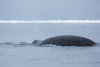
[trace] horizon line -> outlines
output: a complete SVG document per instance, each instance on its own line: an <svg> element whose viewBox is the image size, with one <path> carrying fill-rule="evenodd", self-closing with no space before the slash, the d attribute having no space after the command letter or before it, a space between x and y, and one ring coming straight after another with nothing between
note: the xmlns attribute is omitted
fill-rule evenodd
<svg viewBox="0 0 100 67"><path fill-rule="evenodd" d="M0 20L0 23L100 23L100 20Z"/></svg>

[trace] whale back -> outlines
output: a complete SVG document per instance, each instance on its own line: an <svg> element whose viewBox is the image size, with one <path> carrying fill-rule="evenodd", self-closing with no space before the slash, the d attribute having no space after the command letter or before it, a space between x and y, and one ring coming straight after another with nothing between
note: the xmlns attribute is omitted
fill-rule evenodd
<svg viewBox="0 0 100 67"><path fill-rule="evenodd" d="M68 35L64 36L58 36L49 38L40 43L40 45L50 44L60 46L92 46L96 44L95 42L87 38L82 37L78 36Z"/></svg>

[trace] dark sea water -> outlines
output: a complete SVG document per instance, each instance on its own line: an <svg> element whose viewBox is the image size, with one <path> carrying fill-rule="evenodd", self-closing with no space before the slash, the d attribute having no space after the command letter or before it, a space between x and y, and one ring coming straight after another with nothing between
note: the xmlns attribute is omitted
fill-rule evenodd
<svg viewBox="0 0 100 67"><path fill-rule="evenodd" d="M97 46L89 47L78 47L72 46L68 47L54 46L49 45L47 46L36 46L36 44L27 43L27 42L16 43L12 43L8 42L9 43L0 43L0 67L100 67L100 46L98 45L100 45L98 42Z"/></svg>

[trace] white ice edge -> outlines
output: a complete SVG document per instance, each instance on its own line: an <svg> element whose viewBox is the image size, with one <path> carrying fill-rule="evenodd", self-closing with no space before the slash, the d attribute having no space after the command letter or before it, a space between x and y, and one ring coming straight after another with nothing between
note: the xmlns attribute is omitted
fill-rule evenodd
<svg viewBox="0 0 100 67"><path fill-rule="evenodd" d="M5 20L0 20L0 23L100 23L100 20L40 20L30 21L26 21L14 20L7 20L9 21Z"/></svg>

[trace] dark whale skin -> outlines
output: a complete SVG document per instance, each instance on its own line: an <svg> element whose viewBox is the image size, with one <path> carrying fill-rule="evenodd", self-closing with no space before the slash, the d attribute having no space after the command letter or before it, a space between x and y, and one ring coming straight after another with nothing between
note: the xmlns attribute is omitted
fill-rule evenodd
<svg viewBox="0 0 100 67"><path fill-rule="evenodd" d="M93 46L97 44L93 41L87 38L79 36L69 35L64 35L62 36L57 36L46 39L44 41L40 43L40 45L44 45L49 44L60 46Z"/></svg>

